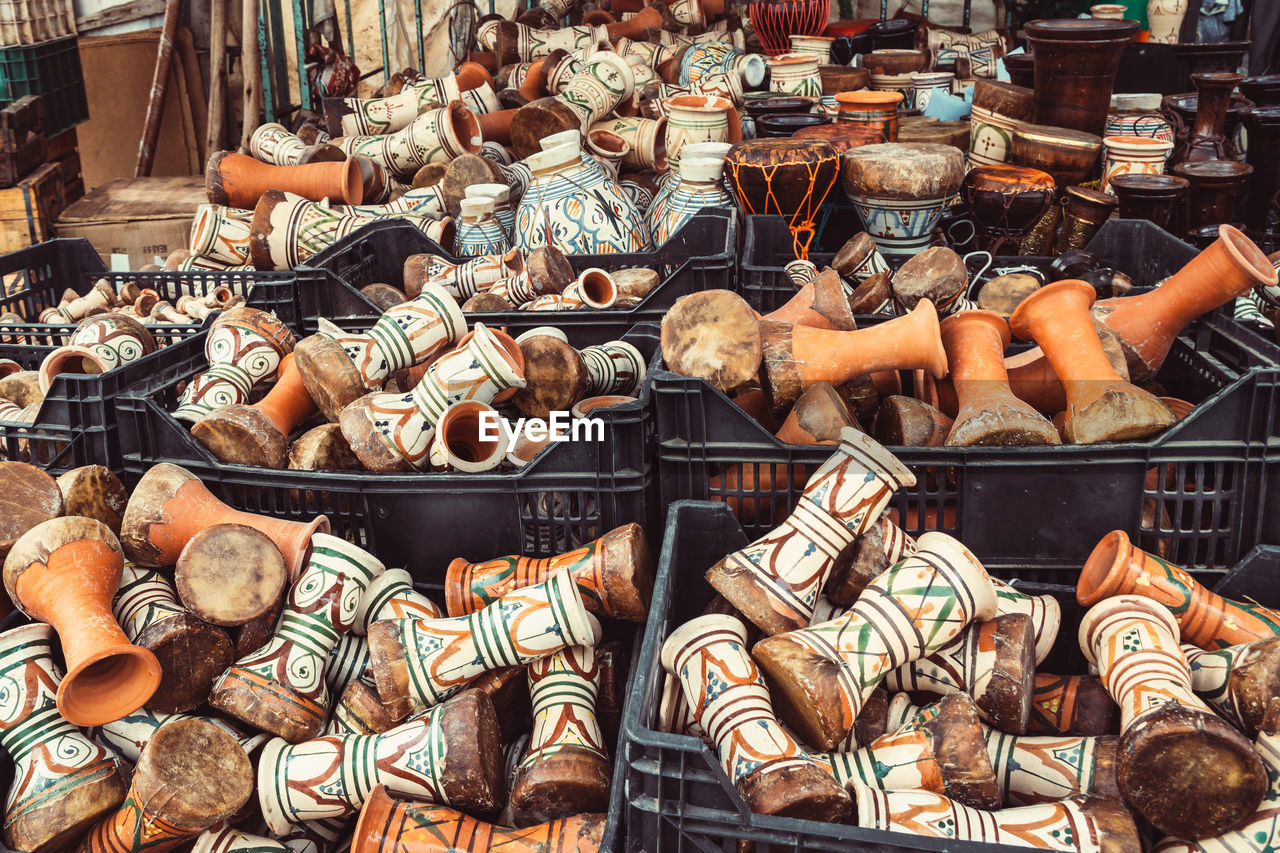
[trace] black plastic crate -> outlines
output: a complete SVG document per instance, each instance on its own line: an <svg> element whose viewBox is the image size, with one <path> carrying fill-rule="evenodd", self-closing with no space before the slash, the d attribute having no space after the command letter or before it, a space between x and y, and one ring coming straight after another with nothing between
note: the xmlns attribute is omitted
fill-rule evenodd
<svg viewBox="0 0 1280 853"><path fill-rule="evenodd" d="M632 686L626 705L623 764L629 767L625 789L626 853L736 853L740 841L754 842L756 853L791 851L949 851L953 853L1012 853L1025 848L928 838L841 825L751 814L724 772L715 753L698 738L658 731L656 723L663 678L660 661L661 646L673 629L700 614L715 592L705 580L705 571L725 555L749 543L749 537L724 505L682 500L670 506L653 599L639 660L633 665ZM1075 602L1074 587L1017 584L1027 594L1053 594L1063 607L1063 619L1057 642L1041 669L1066 675L1086 672L1076 632L1083 609ZM1233 587L1222 581L1216 591L1273 606L1280 603L1280 548L1258 548L1229 576L1238 580ZM1222 574L1192 568L1190 573L1207 586L1217 583ZM1017 515L1004 520L1016 525Z"/></svg>
<svg viewBox="0 0 1280 853"><path fill-rule="evenodd" d="M623 727L620 723L616 742L610 744L609 756L613 763L608 818L602 833L600 853L616 853L620 851L624 838L622 823L624 798L623 791L628 770L621 760L623 749ZM641 626L628 623L609 621L605 640L617 640L629 648L628 673L625 681L623 696L628 698L632 693L643 637ZM0 749L0 792L7 792L13 780L14 768L12 758L8 752ZM439 604L443 604L443 573L428 583L415 582L415 588ZM0 619L0 633L28 624L32 621L24 614L16 610ZM60 641L54 640L54 658L59 667L65 670ZM658 529L645 531L656 539ZM256 803L256 793L250 801L251 806Z"/></svg>
<svg viewBox="0 0 1280 853"><path fill-rule="evenodd" d="M594 267L612 271L635 267L648 267L657 270L662 280L635 308L541 312L522 311L478 312L467 315L468 322L480 321L492 327L506 327L513 336L537 326L552 324L567 332L576 345L585 346L616 339L637 324L659 322L679 297L707 289L732 289L734 285L738 232L736 211L725 209L706 209L692 218L657 252L568 256L575 272ZM404 260L410 255L424 253L438 255L456 264L459 260L409 224L393 221L368 225L310 259L295 271L303 283L334 277L357 290L376 282L402 286Z"/></svg>
<svg viewBox="0 0 1280 853"><path fill-rule="evenodd" d="M44 116L46 136L52 136L88 120L89 114L77 37L73 35L36 44L0 48L0 106L28 95L40 96Z"/></svg>
<svg viewBox="0 0 1280 853"><path fill-rule="evenodd" d="M1123 528L1143 547L1193 565L1228 567L1255 545L1280 539L1280 371L1264 368L1266 356L1254 351L1232 320L1215 313L1193 323L1175 342L1157 379L1170 394L1200 405L1171 429L1147 442L1043 447L920 447L890 448L915 473L917 484L896 494L891 506L900 525L914 536L934 528L962 538L980 558L997 568L1015 567L1021 577L1048 583L1070 583L1095 542L1110 529ZM725 501L738 511L750 536L771 529L791 511L807 478L829 455L830 448L784 444L709 383L668 372L658 356L649 368L658 430L658 463L663 507L682 499Z"/></svg>
<svg viewBox="0 0 1280 853"><path fill-rule="evenodd" d="M46 356L69 338L79 324L37 322L41 310L57 305L66 289L84 295L101 279L117 290L129 281L153 290L172 305L182 295L203 296L224 285L247 299L247 305L274 312L299 335L315 330L315 317L362 315L373 309L368 300L339 281L324 282L303 288L292 272L110 272L90 243L82 239L58 239L0 256L0 272L11 295L0 298L0 313L12 312L31 322L0 326L0 358L12 359L26 369L37 370ZM120 446L114 399L138 375L146 375L171 357L165 350L202 332L203 323L167 324L148 326L161 349L139 361L102 375L62 374L54 379L34 425L0 424L0 439L8 458L45 458L67 449L74 465L97 463L119 468ZM83 434L82 439L71 445L70 437Z"/></svg>
<svg viewBox="0 0 1280 853"><path fill-rule="evenodd" d="M202 334L169 348L167 360L145 373L131 372L132 382L117 400L124 471L137 478L158 462L174 462L193 472L222 500L235 508L287 519L308 519L322 513L328 516L335 533L377 554L390 565L404 566L419 579L441 571L453 557L481 558L494 551L547 556L567 551L632 520L657 529L657 486L652 450L654 430L648 385L635 402L597 411L605 426L604 442L572 441L551 445L524 468L508 473L425 473L319 472L265 469L221 463L191 436L188 426L172 417L181 384L207 368ZM658 348L658 327L646 324L622 336L650 360ZM479 525L487 534L479 551L472 531ZM569 331L571 344L582 346Z"/></svg>
<svg viewBox="0 0 1280 853"><path fill-rule="evenodd" d="M1102 226L1087 247L1107 265L1127 272L1140 287L1153 285L1177 271L1199 253L1196 249L1148 221L1111 219ZM790 234L782 217L753 215L746 217L743 259L739 280L742 296L759 312L773 311L795 295L796 288L783 266L795 258ZM1008 268L1031 266L1045 271L1052 259L1042 257L996 256L990 266L971 282L969 294L972 299L986 281ZM833 261L834 249L823 252L810 252L810 258L820 269ZM910 256L886 255L886 261L893 267L901 266Z"/></svg>

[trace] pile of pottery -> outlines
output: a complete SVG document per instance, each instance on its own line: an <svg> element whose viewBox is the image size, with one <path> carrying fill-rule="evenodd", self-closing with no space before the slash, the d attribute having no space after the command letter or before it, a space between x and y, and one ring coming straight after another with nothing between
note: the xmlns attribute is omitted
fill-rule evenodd
<svg viewBox="0 0 1280 853"><path fill-rule="evenodd" d="M230 510L177 465L158 464L128 494L105 469L77 470L58 481L23 463L0 463L0 485L28 496L19 514L0 520L5 589L30 622L0 634L0 743L17 765L5 808L4 844L18 852L168 849L194 840L196 851L340 849L371 853L389 844L415 850L436 836L473 839L455 848L477 850L557 841L574 850L595 850L601 841L611 788L611 744L616 740L630 663L623 644L605 638L646 620L654 577L649 545L637 524L625 525L570 553L545 559L508 556L480 563L453 559L444 582L444 609L415 589L407 571L386 568L374 555L330 534L325 516L298 523Z"/></svg>
<svg viewBox="0 0 1280 853"><path fill-rule="evenodd" d="M795 511L769 534L718 561L705 575L716 596L701 616L671 627L660 650L665 679L653 713L660 729L703 739L751 812L956 840L969 840L1063 851L1139 851L1163 835L1155 850L1260 850L1275 842L1280 776L1280 612L1218 597L1181 570L1135 548L1119 530L1104 537L1087 560L1075 594L1084 611L1078 628L1061 625L1061 605L1051 595L1029 595L991 576L961 541L937 531L912 539L884 513L895 490L915 485L912 473L873 439L847 428L834 455L811 476ZM1076 643L1098 675L1044 672L1039 668L1055 646Z"/></svg>
<svg viewBox="0 0 1280 853"><path fill-rule="evenodd" d="M879 440L895 446L1036 445L1144 440L1175 424L1194 404L1161 396L1154 381L1175 338L1190 321L1261 285L1275 287L1276 268L1246 236L1224 224L1216 241L1162 285L1143 295L1099 299L1095 285L1071 277L1042 286L1032 276L999 277L983 287L976 306L966 298L968 276L961 258L947 248L935 247L915 256L892 275L864 236L854 239L833 261L835 268L816 273L813 265L798 261L791 268L804 283L788 304L763 317L730 291L708 291L681 298L662 321L662 351L668 370L708 381L785 443L834 444L843 428L867 426ZM860 311L895 310L901 315L857 330L850 303ZM1006 357L1013 336L1038 346ZM902 395L903 371L913 371L913 397Z"/></svg>
<svg viewBox="0 0 1280 853"><path fill-rule="evenodd" d="M190 433L220 462L277 469L482 472L522 468L549 443L574 434L567 420L585 418L596 410L636 401L645 376L645 357L630 343L617 340L576 350L558 328L536 327L514 338L476 322L470 331L453 294L440 284L428 281L414 298L388 309L366 333L347 332L321 319L319 332L299 341L273 314L244 306L224 312L213 322L203 346L210 367L188 381L173 417L191 424ZM508 424L522 418L565 419L563 437L544 430L539 441Z"/></svg>

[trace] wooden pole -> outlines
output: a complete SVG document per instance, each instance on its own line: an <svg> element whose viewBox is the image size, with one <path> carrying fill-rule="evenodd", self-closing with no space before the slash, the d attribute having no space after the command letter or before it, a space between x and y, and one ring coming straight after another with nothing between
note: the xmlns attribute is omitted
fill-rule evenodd
<svg viewBox="0 0 1280 853"><path fill-rule="evenodd" d="M227 85L226 44L226 0L211 0L210 19L210 64L208 114L207 121L206 152L211 154L222 149L225 135L224 128L226 108L225 102Z"/></svg>
<svg viewBox="0 0 1280 853"><path fill-rule="evenodd" d="M242 43L241 48L242 72L244 83L244 110L241 139L241 148L247 152L251 137L257 126L262 80L258 36L258 0L242 0Z"/></svg>
<svg viewBox="0 0 1280 853"><path fill-rule="evenodd" d="M174 47L174 40L180 15L182 0L167 0L149 102L135 170L135 177L149 176L152 166L161 124Z"/></svg>
<svg viewBox="0 0 1280 853"><path fill-rule="evenodd" d="M180 59L184 77L188 106L191 114L195 136L195 153L202 169L209 153L204 147L207 133L207 106L204 96L204 89L191 30L185 26L179 26L176 39L177 55Z"/></svg>

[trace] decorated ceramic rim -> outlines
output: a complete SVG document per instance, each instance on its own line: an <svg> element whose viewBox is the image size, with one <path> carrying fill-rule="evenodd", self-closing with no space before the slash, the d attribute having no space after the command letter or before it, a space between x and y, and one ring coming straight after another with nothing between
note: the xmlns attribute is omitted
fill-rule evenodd
<svg viewBox="0 0 1280 853"><path fill-rule="evenodd" d="M789 52L770 57L767 60L769 66L789 66L812 65L816 68L818 62L816 57L810 53L801 53Z"/></svg>
<svg viewBox="0 0 1280 853"><path fill-rule="evenodd" d="M1104 141L1102 137L1080 131L1049 126L1021 123L1014 129L1014 136L1034 143L1094 152L1100 151Z"/></svg>
<svg viewBox="0 0 1280 853"><path fill-rule="evenodd" d="M1103 142L1108 151L1115 150L1126 151L1126 153L1154 153L1158 152L1165 153L1172 151L1174 146L1171 142L1150 137L1130 136L1110 136L1104 138Z"/></svg>
<svg viewBox="0 0 1280 853"><path fill-rule="evenodd" d="M663 99L662 103L665 109L679 109L703 112L725 112L733 108L732 102L728 99L720 96L683 94L673 96Z"/></svg>

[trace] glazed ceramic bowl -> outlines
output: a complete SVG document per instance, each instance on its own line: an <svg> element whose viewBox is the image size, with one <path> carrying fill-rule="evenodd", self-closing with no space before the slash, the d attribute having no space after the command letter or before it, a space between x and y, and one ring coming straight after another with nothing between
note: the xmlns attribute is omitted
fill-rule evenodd
<svg viewBox="0 0 1280 853"><path fill-rule="evenodd" d="M1014 130L1011 143L1011 153L1013 162L1047 172L1053 177L1058 187L1064 187L1079 183L1087 177L1097 164L1102 150L1103 142L1101 137L1079 131L1047 126L1023 124Z"/></svg>

